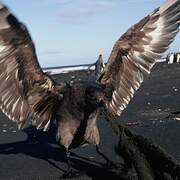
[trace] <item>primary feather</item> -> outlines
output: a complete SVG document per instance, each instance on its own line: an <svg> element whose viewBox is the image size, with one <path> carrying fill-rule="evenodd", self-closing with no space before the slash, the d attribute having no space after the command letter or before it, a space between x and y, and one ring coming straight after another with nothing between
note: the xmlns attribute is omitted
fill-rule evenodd
<svg viewBox="0 0 180 180"><path fill-rule="evenodd" d="M111 114L120 116L122 112L127 106L129 102L132 98L134 94L139 88L142 82L145 74L149 74L151 70L157 59L159 59L173 41L175 37L179 30L180 20L180 0L167 0L164 5L154 11L132 27L118 40L114 46L104 71L99 78L99 82L107 87L111 87L112 91L112 95L110 100L106 104L107 109Z"/></svg>
<svg viewBox="0 0 180 180"><path fill-rule="evenodd" d="M36 54L34 45L28 32L26 28L23 24L19 22L15 16L11 14L7 7L1 4L0 7L0 107L5 114L13 121L17 122L20 127L24 127L31 120L33 124L37 126L37 128L42 128L47 129L53 113L61 98L61 96L59 88L52 79L45 74L43 72L39 65Z"/></svg>

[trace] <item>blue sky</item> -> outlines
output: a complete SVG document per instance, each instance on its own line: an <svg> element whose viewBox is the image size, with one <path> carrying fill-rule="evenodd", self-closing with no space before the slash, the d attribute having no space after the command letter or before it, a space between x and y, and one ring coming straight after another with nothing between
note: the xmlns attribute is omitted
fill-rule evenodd
<svg viewBox="0 0 180 180"><path fill-rule="evenodd" d="M100 53L103 54L104 61L107 61L109 55L116 40L130 27L163 3L165 0L32 0L28 1L22 0L2 0L14 13L28 28L36 46L37 53L41 66L46 67L68 65L91 63L95 61ZM176 38L169 51L179 51L180 39L180 33Z"/></svg>

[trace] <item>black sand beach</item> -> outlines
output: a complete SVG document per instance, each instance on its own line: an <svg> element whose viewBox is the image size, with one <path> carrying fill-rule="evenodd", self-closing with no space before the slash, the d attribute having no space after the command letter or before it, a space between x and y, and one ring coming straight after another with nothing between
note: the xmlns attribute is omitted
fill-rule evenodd
<svg viewBox="0 0 180 180"><path fill-rule="evenodd" d="M153 69L151 75L147 77L140 89L132 100L127 108L119 119L123 124L132 123L135 125L129 124L132 131L145 137L149 138L162 147L179 161L180 161L180 121L165 117L172 111L180 110L180 65L178 64L167 65L166 63L158 63ZM17 125L9 121L7 117L2 112L0 115L0 180L55 180L59 178L67 167L63 152L58 146L55 141L55 136L53 130L49 132L45 133L38 131L31 127L23 131L17 131ZM84 175L80 179L101 179L104 177L108 178L112 177L112 174L107 172L99 163L104 163L104 161L97 155L93 146L80 147L72 151L80 156L86 157L93 161L98 161L94 163L76 156L72 157L72 164L75 169L83 171ZM106 121L101 117L99 120L99 126L101 134L101 146L104 152L115 161L119 161L119 157L114 152L114 147L117 143L118 139L113 133ZM86 71L69 72L68 74L54 75L54 79L57 81L72 81L85 80L89 75Z"/></svg>

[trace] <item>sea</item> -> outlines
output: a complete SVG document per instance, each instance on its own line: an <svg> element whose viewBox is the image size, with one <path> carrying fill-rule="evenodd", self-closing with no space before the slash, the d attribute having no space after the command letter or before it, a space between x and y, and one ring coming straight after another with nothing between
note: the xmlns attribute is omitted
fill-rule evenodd
<svg viewBox="0 0 180 180"><path fill-rule="evenodd" d="M67 73L71 71L87 70L88 68L91 64L82 64L80 65L74 65L64 66L48 67L42 68L44 72L48 73L49 74L55 75L56 74ZM165 62L166 60L164 57L163 59L159 59L155 61L159 63L161 62ZM94 70L95 68L95 66L93 66L89 69Z"/></svg>

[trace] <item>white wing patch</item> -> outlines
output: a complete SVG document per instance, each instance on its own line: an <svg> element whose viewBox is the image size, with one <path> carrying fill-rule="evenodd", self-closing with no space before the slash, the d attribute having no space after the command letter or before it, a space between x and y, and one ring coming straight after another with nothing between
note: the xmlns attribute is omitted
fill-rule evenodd
<svg viewBox="0 0 180 180"><path fill-rule="evenodd" d="M126 34L128 41L123 39L122 50L123 52L123 45L127 43L131 43L131 47L126 56L122 55L122 65L120 70L118 82L114 83L116 86L113 92L111 101L107 105L111 112L115 115L120 115L127 106L130 101L134 95L135 91L138 90L144 78L143 79L144 74L149 74L156 61L156 59L161 57L162 53L166 51L170 44L174 39L175 36L179 30L180 12L180 4L178 4L179 0L168 0L161 8L157 9L152 13L149 16L148 22L146 23L142 29L138 29L138 26L136 26L137 30L139 33L135 31L135 34ZM116 51L121 47L120 43L119 48L117 44L114 47ZM137 35L138 42L133 40L137 37L131 37ZM130 36L132 39L132 42L129 42L131 39L129 41ZM144 37L142 36L144 32ZM131 33L131 30L128 32ZM118 59L113 60L117 61Z"/></svg>

